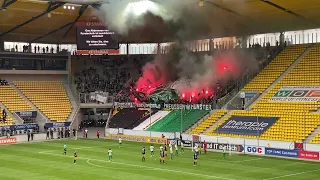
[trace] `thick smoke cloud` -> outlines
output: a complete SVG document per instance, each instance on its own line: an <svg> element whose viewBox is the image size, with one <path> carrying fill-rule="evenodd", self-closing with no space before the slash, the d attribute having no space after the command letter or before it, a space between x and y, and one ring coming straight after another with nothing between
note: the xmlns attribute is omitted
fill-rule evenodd
<svg viewBox="0 0 320 180"><path fill-rule="evenodd" d="M166 0L158 1L162 4L150 1L143 1L147 4L140 4L136 5L132 4L130 0L110 0L110 3L102 4L99 12L95 12L95 15L111 29L120 34L123 40L134 41L154 41L159 42L164 41L181 40L194 39L196 35L206 35L210 33L210 28L208 24L200 20L204 18L204 14L200 13L201 9L196 5L194 0L186 0L182 1L176 0ZM195 3L192 5L189 3Z"/></svg>
<svg viewBox="0 0 320 180"><path fill-rule="evenodd" d="M199 54L199 53L187 51L182 44L178 44L167 54L157 55L154 61L148 63L144 66L142 75L136 83L136 88L140 91L147 93L150 88L154 88L163 85L171 85L171 87L177 90L181 94L188 96L196 95L205 91L209 91L209 93L213 93L218 86L223 87L229 82L237 79L247 73L248 70L256 69L258 64L253 56L249 53L247 53L240 49L236 50L219 50L212 56Z"/></svg>
<svg viewBox="0 0 320 180"><path fill-rule="evenodd" d="M124 40L139 42L169 42L167 41L175 42L175 44L168 54L160 54L155 57L153 61L146 64L143 68L143 74L138 80L135 88L146 93L151 89L163 85L169 85L180 92L188 96L205 91L212 93L217 86L224 86L229 82L238 78L243 75L249 70L257 68L257 64L254 57L249 53L240 50L236 51L231 51L225 50L217 52L212 56L187 51L184 41L210 37L214 37L216 32L212 27L213 23L219 25L233 22L210 22L203 19L210 19L210 13L207 13L208 9L198 7L195 0L160 0L161 3L154 7L150 4L149 10L138 15L133 12L133 5L128 6L129 0L110 0L110 4L103 4L100 9L97 15L109 28L119 33Z"/></svg>

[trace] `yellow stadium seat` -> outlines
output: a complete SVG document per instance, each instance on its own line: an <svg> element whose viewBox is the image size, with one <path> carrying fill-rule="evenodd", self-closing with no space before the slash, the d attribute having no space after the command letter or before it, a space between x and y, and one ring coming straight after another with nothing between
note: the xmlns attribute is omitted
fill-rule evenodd
<svg viewBox="0 0 320 180"><path fill-rule="evenodd" d="M302 142L306 138L320 125L320 113L315 113L320 107L320 102L277 102L269 101L280 88L284 86L320 86L320 44L316 44L299 62L291 71L287 74L265 95L248 111L236 110L233 111L226 117L206 135L231 136L226 134L214 133L214 130L218 128L222 123L229 119L232 115L237 116L251 116L274 117L279 117L278 121L275 123L259 137L261 139ZM308 45L296 45L287 48L276 57L262 72L243 88L243 91L257 91L261 93L267 89L306 49ZM320 133L316 137L311 140L311 143L320 143ZM232 135L232 137L251 138L256 138L255 136L239 135Z"/></svg>
<svg viewBox="0 0 320 180"><path fill-rule="evenodd" d="M52 121L65 122L68 118L72 111L72 107L62 82L58 81L16 81L14 83L32 103Z"/></svg>

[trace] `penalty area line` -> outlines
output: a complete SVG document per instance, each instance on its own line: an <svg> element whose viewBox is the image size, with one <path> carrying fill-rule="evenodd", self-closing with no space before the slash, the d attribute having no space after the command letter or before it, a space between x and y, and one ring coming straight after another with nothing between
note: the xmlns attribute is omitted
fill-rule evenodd
<svg viewBox="0 0 320 180"><path fill-rule="evenodd" d="M78 159L82 159L87 160L88 165L90 162L91 160L96 161L104 162L109 163L122 165L136 167L148 169L155 170L170 172L185 174L191 175L199 177L199 176L216 179L231 180L235 180L235 179L223 177L210 175L201 174L189 172L176 170L160 168L146 166L138 165L127 163L115 162L113 161L111 162L103 160L87 158L83 157L78 157ZM43 152L37 152L41 154L53 155L58 156L65 157L65 155L53 153L47 152L41 151ZM98 167L100 165L93 165L94 166ZM68 156L67 154L67 157L74 157L72 156ZM89 163L88 162L89 159ZM92 165L92 162L91 164Z"/></svg>
<svg viewBox="0 0 320 180"><path fill-rule="evenodd" d="M315 172L320 171L320 169L318 169L314 170L306 171L298 173L294 173L286 175L279 176L270 178L262 179L265 180L270 180L277 179L281 178L294 176L304 174Z"/></svg>

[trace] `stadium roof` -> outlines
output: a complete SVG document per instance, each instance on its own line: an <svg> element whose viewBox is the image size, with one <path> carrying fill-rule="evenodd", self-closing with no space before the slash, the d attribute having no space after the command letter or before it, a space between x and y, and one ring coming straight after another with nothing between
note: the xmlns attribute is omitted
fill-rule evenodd
<svg viewBox="0 0 320 180"><path fill-rule="evenodd" d="M319 27L320 21L318 17L320 17L320 0L224 0L204 0L205 2L203 7L206 14L204 20L207 23L212 27L212 34L217 37L246 35L273 32L308 29ZM6 41L14 41L48 43L75 43L76 29L72 24L75 20L82 21L91 21L97 19L91 15L94 8L84 5L75 5L75 10L67 10L63 8L64 3L54 3L50 5L49 2L43 1L17 0L0 0L2 7L0 11L0 38ZM197 6L198 0L194 0L194 6ZM130 41L136 41L136 39L131 39ZM46 10L51 13L48 14ZM49 35L43 36L49 33ZM156 41L155 39L150 41Z"/></svg>

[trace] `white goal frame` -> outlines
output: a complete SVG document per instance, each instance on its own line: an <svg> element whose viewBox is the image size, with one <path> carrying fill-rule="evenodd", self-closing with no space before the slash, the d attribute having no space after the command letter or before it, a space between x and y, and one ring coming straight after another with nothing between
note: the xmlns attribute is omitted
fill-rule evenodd
<svg viewBox="0 0 320 180"><path fill-rule="evenodd" d="M225 152L228 152L230 156L234 154L235 154L237 153L232 153L233 151L231 149L231 138L229 137L217 136L219 137L215 137L217 138L217 142L215 143L220 144L227 144L229 148L225 150L227 151Z"/></svg>

